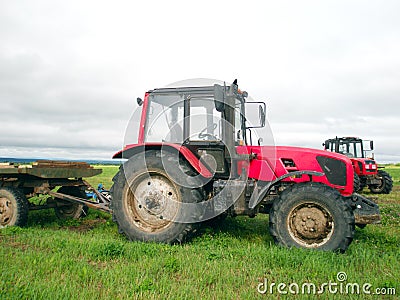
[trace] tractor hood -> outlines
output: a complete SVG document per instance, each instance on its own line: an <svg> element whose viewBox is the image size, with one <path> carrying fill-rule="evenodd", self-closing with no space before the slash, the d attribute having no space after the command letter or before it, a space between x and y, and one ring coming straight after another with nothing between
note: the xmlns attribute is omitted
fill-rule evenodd
<svg viewBox="0 0 400 300"><path fill-rule="evenodd" d="M306 148L283 146L239 146L237 149L238 154L251 154L255 159L251 160L248 177L264 181L270 181L287 174L291 172L302 171L314 171L324 173L324 176L318 177L313 177L313 181L327 184L339 190L345 196L350 196L353 192L353 186L354 174L351 160L347 157L343 155L322 150ZM311 181L308 175L288 177L284 181L300 182L307 181Z"/></svg>

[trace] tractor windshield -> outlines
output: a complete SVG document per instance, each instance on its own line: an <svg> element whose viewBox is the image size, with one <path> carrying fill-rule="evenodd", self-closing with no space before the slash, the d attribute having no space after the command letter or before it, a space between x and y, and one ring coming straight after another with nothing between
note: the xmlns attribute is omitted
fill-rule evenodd
<svg viewBox="0 0 400 300"><path fill-rule="evenodd" d="M344 140L340 140L339 143L339 153L340 153L352 158L364 158L364 154L363 149L362 142L357 140L349 141Z"/></svg>
<svg viewBox="0 0 400 300"><path fill-rule="evenodd" d="M145 142L166 142L179 143L183 141L183 128L182 124L184 107L183 100L178 94L171 94L169 95L150 95L148 105L145 132Z"/></svg>
<svg viewBox="0 0 400 300"><path fill-rule="evenodd" d="M181 93L175 93L158 93L150 94L147 112L145 135L145 142L159 142L182 143L186 140L197 140L202 141L221 140L221 113L215 109L214 98L208 95L197 94L189 96Z"/></svg>

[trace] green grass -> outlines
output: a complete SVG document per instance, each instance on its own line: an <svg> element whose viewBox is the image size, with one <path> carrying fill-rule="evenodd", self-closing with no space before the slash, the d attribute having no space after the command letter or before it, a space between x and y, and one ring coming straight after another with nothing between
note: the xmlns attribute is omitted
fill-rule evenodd
<svg viewBox="0 0 400 300"><path fill-rule="evenodd" d="M260 215L253 219L245 217L229 218L217 229L204 227L189 243L182 245L165 245L127 241L118 231L110 215L92 210L84 220L58 221L52 210L30 212L28 224L25 228L5 228L0 231L1 276L0 285L0 299L212 299L295 298L315 298L310 296L279 295L275 289L274 296L257 294L257 285L266 279L271 283L313 283L317 286L329 281L338 282L336 276L338 272L347 272L347 282L363 284L370 283L373 288L395 288L399 295L400 262L400 167L389 166L385 169L392 175L395 181L394 193L387 195L379 195L378 200L383 216L383 224L367 226L364 230L357 229L355 239L345 254L280 248L274 244L268 232L268 216ZM111 178L119 168L115 166L103 166L104 174L88 180L93 184L103 182L108 189L111 185ZM342 295L347 299L381 299L382 296L360 296ZM319 299L337 299L339 295L325 293ZM397 295L384 298L395 299Z"/></svg>

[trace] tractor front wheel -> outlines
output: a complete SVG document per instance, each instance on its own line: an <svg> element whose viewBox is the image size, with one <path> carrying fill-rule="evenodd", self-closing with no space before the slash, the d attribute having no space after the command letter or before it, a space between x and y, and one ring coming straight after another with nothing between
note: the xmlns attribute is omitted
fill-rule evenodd
<svg viewBox="0 0 400 300"><path fill-rule="evenodd" d="M359 192L361 189L361 181L359 176L355 173L354 174L354 189L353 187L354 192Z"/></svg>
<svg viewBox="0 0 400 300"><path fill-rule="evenodd" d="M284 190L278 199L274 203L270 213L270 232L276 242L280 245L290 247L312 248L321 250L336 251L344 252L348 247L353 239L355 224L354 215L350 206L346 203L341 195L334 189L320 183L303 183L297 184Z"/></svg>
<svg viewBox="0 0 400 300"><path fill-rule="evenodd" d="M369 188L372 193L379 194L388 194L392 191L393 185L393 181L391 176L386 172L382 170L379 170L377 176L380 180L381 181L379 185L373 184L369 185Z"/></svg>

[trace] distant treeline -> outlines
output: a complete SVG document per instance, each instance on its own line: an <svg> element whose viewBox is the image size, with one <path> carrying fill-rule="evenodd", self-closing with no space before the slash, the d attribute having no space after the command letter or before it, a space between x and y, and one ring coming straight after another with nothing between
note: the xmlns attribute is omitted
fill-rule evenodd
<svg viewBox="0 0 400 300"><path fill-rule="evenodd" d="M92 165L117 165L121 164L122 160L87 160L81 159L83 160L62 159L44 159L47 160L67 161L78 162L84 162L88 163ZM0 157L0 163L7 163L24 164L28 164L34 162L38 160L45 160L42 158L16 158Z"/></svg>

